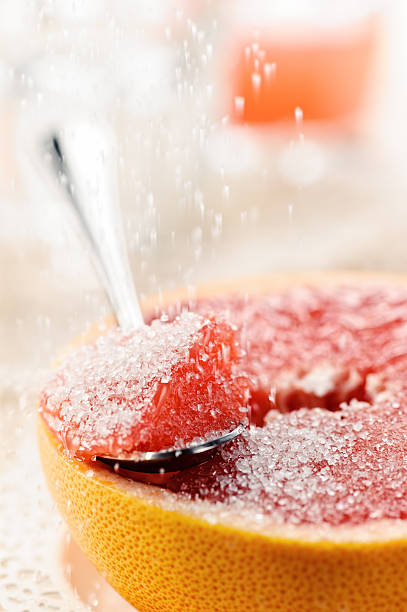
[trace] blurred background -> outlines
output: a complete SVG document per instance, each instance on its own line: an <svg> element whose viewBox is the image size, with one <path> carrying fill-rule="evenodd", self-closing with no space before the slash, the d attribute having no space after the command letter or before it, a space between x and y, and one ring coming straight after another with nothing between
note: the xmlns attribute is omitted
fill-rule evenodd
<svg viewBox="0 0 407 612"><path fill-rule="evenodd" d="M52 574L56 519L44 492L36 457L33 429L34 394L43 373L61 346L92 322L109 314L105 298L65 206L41 175L41 140L47 131L76 120L109 121L118 141L117 171L133 275L140 295L156 294L178 286L301 268L357 268L407 272L407 179L407 5L402 1L345 1L189 0L0 0L0 375L1 497L6 500L0 513L0 610L82 610L78 599L71 604L61 578ZM21 468L21 447L32 459ZM96 610L98 597L84 603Z"/></svg>

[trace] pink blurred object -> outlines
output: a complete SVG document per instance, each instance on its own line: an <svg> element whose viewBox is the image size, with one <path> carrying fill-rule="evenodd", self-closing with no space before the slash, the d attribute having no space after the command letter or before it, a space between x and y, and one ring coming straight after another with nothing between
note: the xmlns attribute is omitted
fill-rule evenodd
<svg viewBox="0 0 407 612"><path fill-rule="evenodd" d="M297 108L304 120L320 120L335 121L351 117L363 106L367 96L371 72L379 39L381 21L379 13L371 13L337 19L331 14L329 19L318 18L301 20L297 15L291 19L267 14L267 8L263 6L263 12L254 10L249 21L235 15L232 34L226 43L226 63L228 90L228 110L235 121L247 123L267 123L294 120Z"/></svg>

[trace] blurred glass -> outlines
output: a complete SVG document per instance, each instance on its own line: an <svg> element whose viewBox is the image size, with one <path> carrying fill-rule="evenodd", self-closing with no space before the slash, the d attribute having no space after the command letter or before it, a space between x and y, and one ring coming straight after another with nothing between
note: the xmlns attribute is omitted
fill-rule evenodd
<svg viewBox="0 0 407 612"><path fill-rule="evenodd" d="M319 2L310 5L301 1L284 3L265 3L258 0L249 4L238 1L231 12L224 6L223 17L223 52L227 82L229 89L229 110L236 121L253 123L291 121L296 108L300 109L305 121L335 121L349 117L361 108L367 97L367 90L374 70L383 12L378 10L377 3L341 3L335 7Z"/></svg>

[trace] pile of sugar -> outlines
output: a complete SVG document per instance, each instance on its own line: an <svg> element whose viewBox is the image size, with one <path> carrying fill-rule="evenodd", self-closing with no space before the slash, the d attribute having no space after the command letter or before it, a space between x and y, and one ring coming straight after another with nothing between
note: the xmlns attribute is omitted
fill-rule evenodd
<svg viewBox="0 0 407 612"><path fill-rule="evenodd" d="M117 454L123 452L154 450L179 446L201 437L210 436L211 432L229 430L245 418L247 399L247 385L243 376L235 376L232 370L239 356L232 328L225 323L214 321L193 313L184 313L173 322L157 321L126 335L115 329L100 337L95 343L81 348L69 356L56 371L51 374L40 395L40 410L49 427L55 432L70 453L85 457L101 454Z"/></svg>
<svg viewBox="0 0 407 612"><path fill-rule="evenodd" d="M376 519L405 519L407 515L407 414L397 403L384 403L375 407L354 402L341 411L333 413L318 409L313 410L303 409L287 414L274 413L267 424L262 428L254 426L241 437L222 449L212 461L179 475L166 485L169 489L186 496L232 507L240 516L269 516L274 524L359 524Z"/></svg>

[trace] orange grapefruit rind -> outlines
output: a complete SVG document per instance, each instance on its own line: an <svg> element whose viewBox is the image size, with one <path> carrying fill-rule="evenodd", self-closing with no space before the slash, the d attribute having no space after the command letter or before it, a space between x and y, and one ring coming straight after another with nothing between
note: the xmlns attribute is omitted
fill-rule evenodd
<svg viewBox="0 0 407 612"><path fill-rule="evenodd" d="M402 602L407 600L407 523L400 521L383 521L364 526L315 528L299 527L282 528L253 523L248 525L244 518L225 513L218 514L205 503L196 502L193 509L173 494L152 486L128 481L102 468L66 458L61 445L39 419L39 442L42 462L51 493L74 538L90 560L114 588L141 612L232 610L252 611L269 610L305 611L318 610L403 610Z"/></svg>

